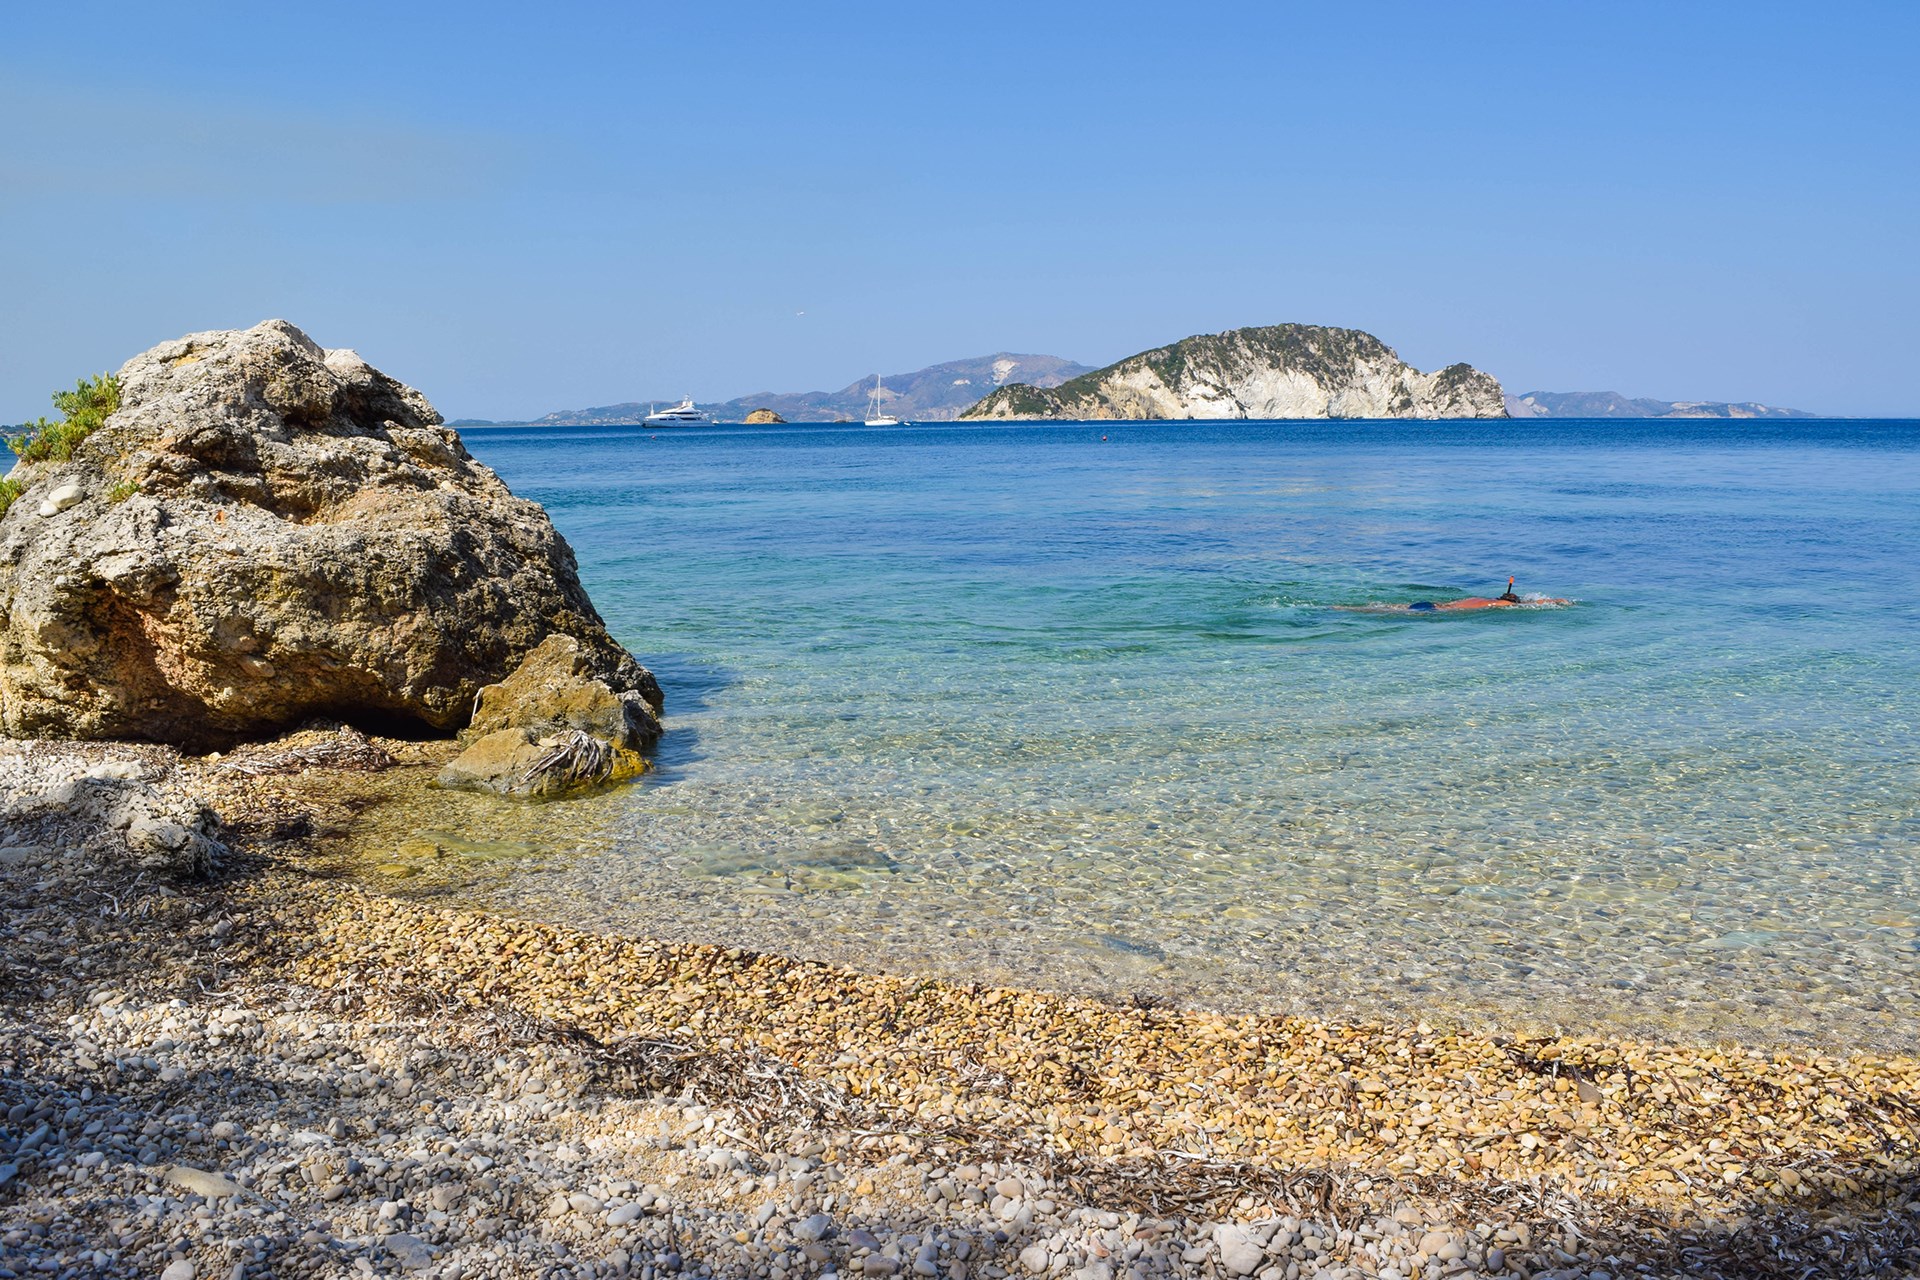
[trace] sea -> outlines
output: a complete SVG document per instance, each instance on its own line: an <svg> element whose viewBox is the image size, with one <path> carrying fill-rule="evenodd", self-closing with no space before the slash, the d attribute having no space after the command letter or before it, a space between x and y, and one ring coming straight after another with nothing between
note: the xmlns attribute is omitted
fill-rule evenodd
<svg viewBox="0 0 1920 1280"><path fill-rule="evenodd" d="M1895 1051L1920 1048L1920 429L1912 421L1530 421L468 428L468 448L556 521L607 624L661 679L667 730L643 779L582 799L540 805L434 791L368 814L366 873L398 891L602 930L751 947L891 972L1074 992L1111 1000L1353 1020L1409 1019L1514 1034L1586 1033ZM1501 593L1510 574L1528 606L1477 612L1408 612L1397 605Z"/></svg>

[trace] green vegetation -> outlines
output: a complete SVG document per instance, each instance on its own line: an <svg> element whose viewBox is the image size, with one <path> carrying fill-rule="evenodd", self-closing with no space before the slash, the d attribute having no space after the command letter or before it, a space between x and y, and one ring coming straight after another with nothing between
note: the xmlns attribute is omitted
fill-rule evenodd
<svg viewBox="0 0 1920 1280"><path fill-rule="evenodd" d="M104 373L94 379L79 379L74 390L54 393L52 400L63 419L57 423L45 417L24 425L21 433L9 441L10 448L26 463L69 460L78 445L119 408L121 388L115 375Z"/></svg>
<svg viewBox="0 0 1920 1280"><path fill-rule="evenodd" d="M1057 393L1040 389L1024 383L1016 383L1003 386L961 414L963 418L983 416L989 411L1004 408L1011 417L1018 419L1034 419L1053 416L1058 408Z"/></svg>
<svg viewBox="0 0 1920 1280"><path fill-rule="evenodd" d="M107 499L110 504L117 504L124 501L140 491L141 486L138 481L128 480L123 480L111 486L107 492Z"/></svg>
<svg viewBox="0 0 1920 1280"><path fill-rule="evenodd" d="M1488 376L1467 363L1456 363L1440 370L1436 375L1436 386L1457 392L1472 388L1486 380Z"/></svg>
<svg viewBox="0 0 1920 1280"><path fill-rule="evenodd" d="M20 482L9 479L0 479L0 517L4 517L7 511L24 490L24 486Z"/></svg>

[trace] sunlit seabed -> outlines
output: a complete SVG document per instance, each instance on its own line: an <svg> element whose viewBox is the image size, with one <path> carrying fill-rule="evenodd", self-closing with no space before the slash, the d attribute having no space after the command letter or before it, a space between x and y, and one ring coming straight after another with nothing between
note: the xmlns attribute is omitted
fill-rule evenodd
<svg viewBox="0 0 1920 1280"><path fill-rule="evenodd" d="M469 431L472 450L554 514L610 627L662 677L670 731L645 782L586 799L541 807L431 792L371 812L365 848L404 887L576 925L752 946L888 969L1223 1007L1369 1017L1421 1015L1524 1030L1553 1027L1913 1049L1920 1002L1920 424L1338 424L723 430L531 429ZM1497 593L1508 574L1573 606L1451 616L1352 613L1334 606Z"/></svg>

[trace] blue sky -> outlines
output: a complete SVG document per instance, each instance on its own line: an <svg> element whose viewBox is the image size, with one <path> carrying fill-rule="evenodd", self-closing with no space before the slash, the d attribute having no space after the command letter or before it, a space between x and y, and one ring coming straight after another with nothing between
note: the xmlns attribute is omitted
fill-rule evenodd
<svg viewBox="0 0 1920 1280"><path fill-rule="evenodd" d="M1289 320L1365 327L1423 368L1467 359L1518 391L1607 389L1666 398L1754 399L1841 414L1914 415L1920 330L1920 4L1442 4L500 5L11 6L0 45L0 422L44 413L49 391L176 334L282 316L422 388L448 416L516 417L637 397L834 388L867 374L1011 348L1101 363L1190 333Z"/></svg>

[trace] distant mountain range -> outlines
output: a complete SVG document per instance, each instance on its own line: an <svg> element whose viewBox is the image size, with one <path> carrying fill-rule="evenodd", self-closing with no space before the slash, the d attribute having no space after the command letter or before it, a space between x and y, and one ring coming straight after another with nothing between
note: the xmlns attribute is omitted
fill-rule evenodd
<svg viewBox="0 0 1920 1280"><path fill-rule="evenodd" d="M912 372L883 375L881 403L886 411L906 421L948 421L998 387L1016 381L1051 388L1089 371L1090 367L1055 356L1001 352L981 357L952 361ZM858 421L865 418L875 379L871 373L837 391L754 394L719 403L701 403L697 406L716 421L741 422L753 410L768 409L789 422ZM537 420L537 425L596 425L638 423L654 406L676 404L680 397L670 395L655 402L638 401L552 413Z"/></svg>
<svg viewBox="0 0 1920 1280"><path fill-rule="evenodd" d="M1056 356L1002 352L883 376L884 409L905 421L946 421L965 416L1102 417L1178 411L1178 416L1497 416L1497 403L1513 418L1680 418L1773 419L1817 417L1805 411L1750 402L1672 401L1626 397L1614 392L1532 392L1502 395L1493 379L1463 364L1428 376L1401 365L1377 338L1358 332L1292 325L1200 336L1099 369ZM755 394L697 406L718 422L742 422L755 410L768 410L789 422L860 421L866 416L874 379L871 373L836 391ZM602 425L638 423L654 406L678 403L678 395L547 414L536 425ZM1118 403L1147 391L1127 385L1142 378L1156 382L1163 373L1178 386L1162 387L1170 404L1147 409ZM1398 400L1373 404L1372 363L1404 389ZM1304 385L1284 395L1263 381L1279 374L1323 382L1318 390ZM1342 377L1322 367L1336 354ZM1261 371L1252 384L1240 385L1256 365ZM1238 347L1262 347L1256 360ZM1344 392L1334 385L1350 378L1354 385ZM471 418L451 425L490 425Z"/></svg>
<svg viewBox="0 0 1920 1280"><path fill-rule="evenodd" d="M1003 386L963 412L962 418L1100 420L1403 418L1506 418L1501 384L1490 375L1461 363L1428 374L1411 367L1376 336L1357 330L1301 324L1280 324L1196 335L1124 359L1049 389L1019 383Z"/></svg>
<svg viewBox="0 0 1920 1280"><path fill-rule="evenodd" d="M1519 396L1509 395L1504 399L1511 418L1700 418L1748 419L1759 418L1811 418L1819 415L1803 411L1748 402L1664 401L1645 398L1630 399L1614 392L1548 392L1534 391Z"/></svg>

